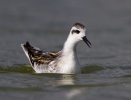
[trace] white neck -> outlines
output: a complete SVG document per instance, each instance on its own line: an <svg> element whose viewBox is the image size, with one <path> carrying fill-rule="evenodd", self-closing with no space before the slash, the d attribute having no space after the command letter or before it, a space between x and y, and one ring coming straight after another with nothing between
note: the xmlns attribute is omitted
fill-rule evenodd
<svg viewBox="0 0 131 100"><path fill-rule="evenodd" d="M63 52L66 53L70 53L68 54L72 53L76 53L76 48L77 42L72 39L72 37L68 36L68 37L65 43L64 42Z"/></svg>
<svg viewBox="0 0 131 100"><path fill-rule="evenodd" d="M76 51L76 46L78 42L77 40L76 42L76 40L72 38L73 37L69 35L64 45L63 50L63 55L62 53L63 57L61 59L62 65L59 66L63 66L61 68L61 72L66 73L78 73L79 72L80 74L80 65L77 58ZM64 63L66 64L63 64Z"/></svg>

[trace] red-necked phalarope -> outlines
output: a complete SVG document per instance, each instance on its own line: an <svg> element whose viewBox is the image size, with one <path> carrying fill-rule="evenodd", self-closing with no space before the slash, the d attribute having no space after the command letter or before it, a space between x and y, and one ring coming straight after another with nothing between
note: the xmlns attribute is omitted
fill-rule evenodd
<svg viewBox="0 0 131 100"><path fill-rule="evenodd" d="M21 44L22 47L31 64L31 65L36 72L37 73L61 73L70 74L77 73L81 73L81 68L77 58L76 49L76 44L82 40L90 47L91 43L88 40L85 35L85 30L86 32L85 26L79 23L75 23L71 29L68 37L66 41L62 50L58 52L44 52L42 51L38 48L34 47L29 44L29 42L26 42L26 44Z"/></svg>

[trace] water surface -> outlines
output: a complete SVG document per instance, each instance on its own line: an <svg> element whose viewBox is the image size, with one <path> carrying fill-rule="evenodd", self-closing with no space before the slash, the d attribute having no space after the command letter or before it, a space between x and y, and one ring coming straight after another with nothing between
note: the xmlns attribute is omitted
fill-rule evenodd
<svg viewBox="0 0 131 100"><path fill-rule="evenodd" d="M32 100L41 100L45 99L52 100L50 99L59 100L88 100L86 99L95 100L130 100L131 98L130 94L131 90L131 24L131 1L116 0L114 1L105 1L101 0L97 1L84 0L80 1L54 1L47 0L49 1L43 0L45 1L25 0L19 1L15 0L11 1L7 0L1 0L0 3L0 99L5 100L12 100L17 99L21 100L25 99ZM19 44L29 41L32 45L40 48L44 51L57 51L61 50L70 30L72 26L75 22L79 22L84 24L87 28L86 35L92 44L91 50L84 42L79 43L77 47L77 51L79 60L82 66L82 74L78 75L66 74L46 74L48 73L40 74L36 74L30 65L28 60Z"/></svg>

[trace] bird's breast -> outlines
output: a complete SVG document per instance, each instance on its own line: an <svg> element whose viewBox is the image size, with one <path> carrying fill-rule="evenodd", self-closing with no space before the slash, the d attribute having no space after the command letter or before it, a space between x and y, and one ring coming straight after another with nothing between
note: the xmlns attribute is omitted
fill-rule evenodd
<svg viewBox="0 0 131 100"><path fill-rule="evenodd" d="M66 55L68 56L63 56L60 60L58 64L60 71L59 69L60 73L76 73L80 72L80 65L77 59L74 55Z"/></svg>

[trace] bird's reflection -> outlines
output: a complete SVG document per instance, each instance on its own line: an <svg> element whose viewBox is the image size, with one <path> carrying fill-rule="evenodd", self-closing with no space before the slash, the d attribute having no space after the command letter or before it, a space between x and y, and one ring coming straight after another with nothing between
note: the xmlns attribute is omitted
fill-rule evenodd
<svg viewBox="0 0 131 100"><path fill-rule="evenodd" d="M76 84L75 81L75 75L69 74L64 74L60 76L59 79L58 79L53 82L54 84L55 85L59 86L66 85L72 85Z"/></svg>

